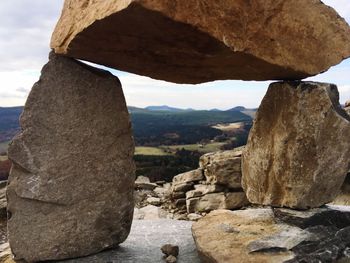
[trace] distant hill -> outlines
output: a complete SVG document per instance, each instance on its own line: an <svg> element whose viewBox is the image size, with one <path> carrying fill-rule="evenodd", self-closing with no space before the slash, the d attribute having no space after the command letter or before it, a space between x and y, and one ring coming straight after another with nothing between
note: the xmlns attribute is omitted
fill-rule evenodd
<svg viewBox="0 0 350 263"><path fill-rule="evenodd" d="M23 107L7 107L9 108L0 107L0 143L8 141L12 139L16 133L20 130L19 125L19 117L23 109Z"/></svg>
<svg viewBox="0 0 350 263"><path fill-rule="evenodd" d="M219 123L249 122L253 119L250 116L238 111L183 111L179 112L169 111L147 111L145 112L137 112L131 113L131 117L133 128L135 141L137 145L147 145L151 146L179 144L191 144L196 143L202 140L210 140L222 133L222 132L211 127Z"/></svg>
<svg viewBox="0 0 350 263"><path fill-rule="evenodd" d="M239 109L227 111L213 110L195 110L191 109L187 110L165 106L152 106L144 108L129 106L128 109L130 113L135 140L138 145L151 144L172 144L195 143L203 139L209 139L219 135L220 131L210 127L219 123L229 123L245 121L252 121L251 112L241 112ZM0 143L11 140L14 136L20 130L19 125L19 117L24 107L0 108Z"/></svg>
<svg viewBox="0 0 350 263"><path fill-rule="evenodd" d="M247 109L243 106L238 106L233 108L232 108L226 111L244 111Z"/></svg>
<svg viewBox="0 0 350 263"><path fill-rule="evenodd" d="M145 108L146 110L153 111L167 111L178 112L189 111L193 111L193 109L184 109L172 107L165 105L161 105L163 106L149 106Z"/></svg>

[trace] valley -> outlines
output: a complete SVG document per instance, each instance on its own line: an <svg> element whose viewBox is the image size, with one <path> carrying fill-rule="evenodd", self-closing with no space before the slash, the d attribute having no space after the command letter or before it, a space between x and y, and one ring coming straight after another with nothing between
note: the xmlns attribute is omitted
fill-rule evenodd
<svg viewBox="0 0 350 263"><path fill-rule="evenodd" d="M182 109L165 106L151 106L144 108L139 108L131 106L128 107L132 124L135 143L135 160L137 168L136 174L147 176L153 181L162 180L171 181L173 177L178 174L195 168L201 155L210 152L232 149L245 144L252 121L252 116L256 109L249 109L239 106L226 111L214 110L204 110ZM14 107L12 108L0 108L0 155L2 155L0 162L5 162L6 158L7 147L11 139L20 129L18 120L24 107Z"/></svg>

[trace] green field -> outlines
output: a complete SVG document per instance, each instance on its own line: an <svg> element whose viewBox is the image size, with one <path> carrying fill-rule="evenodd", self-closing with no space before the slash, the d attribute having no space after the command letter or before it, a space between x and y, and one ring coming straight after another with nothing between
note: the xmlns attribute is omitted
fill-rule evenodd
<svg viewBox="0 0 350 263"><path fill-rule="evenodd" d="M140 147L135 147L135 155L147 155L160 156L171 155L171 153L168 153L164 151L164 149L156 147L150 147L138 146Z"/></svg>
<svg viewBox="0 0 350 263"><path fill-rule="evenodd" d="M7 152L8 146L8 145L10 142L11 141L7 141L5 142L0 142L0 153L3 152Z"/></svg>
<svg viewBox="0 0 350 263"><path fill-rule="evenodd" d="M203 145L199 144L178 145L170 146L160 146L165 149L168 148L169 148L172 150L179 150L184 149L190 151L197 151L201 153L207 153L212 152L219 151L221 146L222 146L226 143L218 142L214 142L216 143L211 143Z"/></svg>
<svg viewBox="0 0 350 263"><path fill-rule="evenodd" d="M184 149L190 151L197 151L204 154L205 153L219 151L221 146L222 146L226 143L217 142L215 143L211 143L204 145L198 144L176 145L169 146L149 147L145 147L141 146L135 147L135 155L144 155L161 156L170 155L174 154L178 150Z"/></svg>

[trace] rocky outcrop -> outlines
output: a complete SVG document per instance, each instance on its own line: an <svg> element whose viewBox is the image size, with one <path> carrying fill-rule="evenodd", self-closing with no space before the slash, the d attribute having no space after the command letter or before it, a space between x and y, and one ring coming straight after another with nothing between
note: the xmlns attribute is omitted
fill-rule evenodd
<svg viewBox="0 0 350 263"><path fill-rule="evenodd" d="M7 188L9 242L16 260L24 260L30 262L78 257L88 255L117 245L126 239L130 230L134 206L133 198L134 174L133 152L134 148L129 117L120 83L118 79L108 72L96 69L71 59L51 54L49 63L44 66L40 80L34 85L26 103L20 122L22 130L10 145L8 154L13 164Z"/></svg>
<svg viewBox="0 0 350 263"><path fill-rule="evenodd" d="M84 0L80 1L66 0L60 20L57 25L51 41L51 47L58 53L158 79L179 83L198 83L222 79L263 80L282 79L301 79L324 71L350 56L350 28L336 12L319 1L299 0L229 1L221 0L217 1L207 0L198 1L168 0L98 1Z"/></svg>
<svg viewBox="0 0 350 263"><path fill-rule="evenodd" d="M296 211L288 209L255 208L237 211L220 210L214 211L193 225L192 230L199 254L203 262L211 263L224 262L275 263L286 262L291 263L314 262L334 262L338 259L350 259L349 251L350 237L350 210L345 207L327 207L329 208L316 209L305 211Z"/></svg>
<svg viewBox="0 0 350 263"><path fill-rule="evenodd" d="M199 169L178 175L173 178L172 197L179 208L186 209L187 214L208 212L217 209L237 209L243 207L249 203L241 187L241 155L242 153L241 148L229 151L222 151L206 154L200 158Z"/></svg>
<svg viewBox="0 0 350 263"><path fill-rule="evenodd" d="M312 207L318 207L333 200L338 194L347 173L350 160L350 118L343 110L339 104L339 94L335 85L309 82L282 82L271 84L258 111L243 155L242 168L242 185L250 202L260 204L304 209Z"/></svg>

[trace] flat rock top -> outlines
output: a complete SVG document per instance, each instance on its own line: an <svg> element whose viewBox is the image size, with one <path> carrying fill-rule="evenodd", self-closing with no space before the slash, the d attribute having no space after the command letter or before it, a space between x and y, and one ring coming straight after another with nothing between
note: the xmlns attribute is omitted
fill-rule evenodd
<svg viewBox="0 0 350 263"><path fill-rule="evenodd" d="M59 262L72 263L90 263L113 262L133 263L138 262L147 262L158 263L165 262L162 258L163 255L160 249L164 244L171 244L179 246L179 255L177 263L200 263L197 252L191 232L192 222L186 221L170 220L134 220L132 225L131 232L127 240L118 248L100 253L95 255L79 259L73 259Z"/></svg>
<svg viewBox="0 0 350 263"><path fill-rule="evenodd" d="M255 0L251 1L233 0L131 0L127 1L117 0L110 1L94 0L66 0L61 17L52 36L51 46L57 53L101 64L134 73L172 82L193 84L216 80L233 79L252 80L301 79L324 71L350 56L350 29L346 22L333 10L318 0Z"/></svg>
<svg viewBox="0 0 350 263"><path fill-rule="evenodd" d="M238 211L218 210L212 212L193 225L192 229L199 253L205 263L229 262L252 263L278 263L331 262L338 262L337 259L341 259L345 262L350 262L349 252L350 236L350 212L349 207L337 206L327 206L320 208L302 211L288 209L270 208L252 208Z"/></svg>

